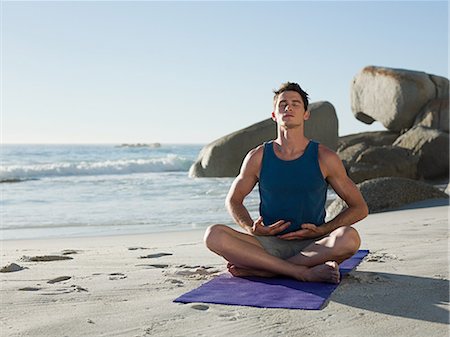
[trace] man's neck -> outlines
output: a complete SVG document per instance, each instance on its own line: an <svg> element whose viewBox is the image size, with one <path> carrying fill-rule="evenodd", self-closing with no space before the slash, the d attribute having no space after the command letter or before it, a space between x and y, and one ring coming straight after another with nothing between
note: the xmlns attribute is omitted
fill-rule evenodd
<svg viewBox="0 0 450 337"><path fill-rule="evenodd" d="M304 151L310 140L304 136L304 131L300 128L296 128L290 129L278 128L278 134L277 138L275 142L278 146L278 151L283 153L287 155L294 155L300 153Z"/></svg>

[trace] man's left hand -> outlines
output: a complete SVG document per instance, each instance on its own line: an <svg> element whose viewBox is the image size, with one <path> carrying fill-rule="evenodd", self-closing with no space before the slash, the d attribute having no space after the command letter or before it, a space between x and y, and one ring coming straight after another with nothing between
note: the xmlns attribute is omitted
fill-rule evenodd
<svg viewBox="0 0 450 337"><path fill-rule="evenodd" d="M281 239L290 240L303 239L307 239L316 238L322 236L326 234L320 226L317 226L313 224L307 223L301 225L301 229L297 231L278 236Z"/></svg>

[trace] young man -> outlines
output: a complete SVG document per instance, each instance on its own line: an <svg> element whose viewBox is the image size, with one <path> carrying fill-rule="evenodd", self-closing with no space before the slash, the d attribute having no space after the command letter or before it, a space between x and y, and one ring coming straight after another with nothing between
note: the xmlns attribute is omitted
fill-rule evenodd
<svg viewBox="0 0 450 337"><path fill-rule="evenodd" d="M250 151L244 159L240 173L233 183L226 199L227 208L234 219L247 233L243 233L224 225L214 225L209 227L205 234L205 243L209 249L225 258L228 262L228 269L233 276L268 276L283 275L303 281L316 281L338 283L340 279L338 264L353 255L360 247L360 239L357 231L350 226L368 215L368 208L361 194L353 182L347 175L343 165L337 154L323 145L307 139L304 134L304 124L310 115L308 109L308 96L297 83L286 82L275 92L272 118L277 124L277 138ZM325 223L325 204L328 183L347 204L348 208L329 222ZM244 199L250 192L259 182L260 200L260 217L254 221L243 204Z"/></svg>

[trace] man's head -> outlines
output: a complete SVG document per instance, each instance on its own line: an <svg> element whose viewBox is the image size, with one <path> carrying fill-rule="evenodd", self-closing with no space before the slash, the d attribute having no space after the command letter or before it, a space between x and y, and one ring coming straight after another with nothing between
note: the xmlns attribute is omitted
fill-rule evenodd
<svg viewBox="0 0 450 337"><path fill-rule="evenodd" d="M308 106L308 96L306 92L302 90L300 86L296 83L287 82L282 85L279 90L275 91L274 102L274 109L272 113L272 118L278 125L280 128L287 129L304 128L304 122L309 119L310 115L309 111L307 110Z"/></svg>
<svg viewBox="0 0 450 337"><path fill-rule="evenodd" d="M282 84L278 90L273 91L275 95L274 96L273 101L274 107L276 106L278 98L280 94L286 91L294 91L298 93L301 96L305 110L307 110L309 101L308 100L308 94L301 88L299 84L291 82L287 82Z"/></svg>

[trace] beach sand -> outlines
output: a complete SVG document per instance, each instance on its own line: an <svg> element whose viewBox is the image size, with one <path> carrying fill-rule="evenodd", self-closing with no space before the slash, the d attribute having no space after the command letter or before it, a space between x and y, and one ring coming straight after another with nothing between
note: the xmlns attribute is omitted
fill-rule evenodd
<svg viewBox="0 0 450 337"><path fill-rule="evenodd" d="M358 268L343 280L325 308L319 311L272 309L193 303L189 304L172 303L174 299L226 270L224 261L207 250L202 243L203 231L180 232L108 237L9 241L1 242L1 267L14 263L27 269L0 273L1 287L1 336L260 336L445 336L449 334L448 206L420 207L370 215L355 226L360 231L363 241L361 248L371 252ZM424 205L433 206L433 201ZM62 257L71 259L57 260Z"/></svg>

